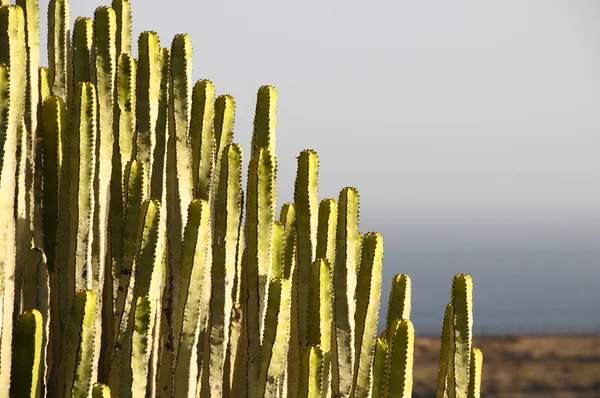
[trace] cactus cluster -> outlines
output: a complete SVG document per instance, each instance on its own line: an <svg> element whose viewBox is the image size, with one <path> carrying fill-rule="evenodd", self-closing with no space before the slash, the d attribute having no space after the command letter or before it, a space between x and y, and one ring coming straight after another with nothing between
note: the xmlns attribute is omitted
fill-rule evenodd
<svg viewBox="0 0 600 398"><path fill-rule="evenodd" d="M245 190L242 184L243 153L233 139L235 104L231 95L216 96L214 84L206 79L192 83L192 45L188 35L176 35L170 47L163 48L156 32L143 32L139 38L137 59L131 53L131 6L129 0L113 0L111 7L99 7L92 18L77 18L71 33L68 0L51 0L48 11L48 69L39 65L39 0L17 0L14 6L3 0L0 9L0 310L0 396L5 397L348 397L407 397L411 395L414 330L410 320L410 280L405 274L394 277L385 331L377 337L382 278L383 240L379 234L359 232L359 194L355 188L344 188L337 199L318 199L318 153L307 149L299 155L293 203L277 207L277 160L275 149L277 92L271 85L259 88ZM456 276L444 323L438 397L478 397L482 354L471 347L472 281L467 275Z"/></svg>

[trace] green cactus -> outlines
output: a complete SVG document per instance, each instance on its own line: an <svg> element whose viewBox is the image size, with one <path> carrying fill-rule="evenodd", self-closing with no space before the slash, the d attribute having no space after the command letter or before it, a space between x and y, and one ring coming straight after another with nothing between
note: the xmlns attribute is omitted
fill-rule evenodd
<svg viewBox="0 0 600 398"><path fill-rule="evenodd" d="M17 244L21 244L17 238L17 228L14 216L16 209L16 183L15 178L18 163L17 154L17 148L19 137L19 131L24 115L25 86L21 83L26 80L25 73L25 42L24 38L25 22L23 12L19 6L0 6L0 61L3 65L0 69L0 89L2 93L2 113L7 116L3 120L0 134L3 154L0 160L0 192L0 223L3 227L0 231L0 240L3 244L0 253L0 269L3 277L2 306L2 328L0 336L0 396L8 396L10 383L10 378L13 320L16 297L20 297L18 286L15 286L17 252Z"/></svg>
<svg viewBox="0 0 600 398"><path fill-rule="evenodd" d="M410 398L412 395L412 386L413 382L412 375L412 371L414 356L414 328L410 320L396 320L392 326L389 337L390 340L386 374L386 380L384 383L384 397L395 397Z"/></svg>
<svg viewBox="0 0 600 398"><path fill-rule="evenodd" d="M386 337L382 336L382 337L377 338L374 357L372 381L372 398L382 398L386 387L387 360L389 353L389 348Z"/></svg>
<svg viewBox="0 0 600 398"><path fill-rule="evenodd" d="M380 305L383 257L383 238L378 233L368 233L364 239L356 294L355 333L355 372L353 385L355 397L370 397L372 367L377 336L378 310Z"/></svg>
<svg viewBox="0 0 600 398"><path fill-rule="evenodd" d="M354 300L357 283L357 272L358 266L356 262L359 239L358 221L359 203L358 191L353 188L344 188L340 194L337 228L336 257L334 269L334 288L335 292L334 311L334 318L336 341L336 355L332 371L332 388L334 395L349 396L353 387L355 352L355 322L356 304Z"/></svg>
<svg viewBox="0 0 600 398"><path fill-rule="evenodd" d="M36 398L41 396L42 386L42 369L41 364L42 360L43 338L43 322L41 313L35 310L25 312L19 316L15 333L14 343L14 347L10 396L16 398L21 397Z"/></svg>
<svg viewBox="0 0 600 398"><path fill-rule="evenodd" d="M70 395L75 398L86 397L90 395L92 387L92 375L97 364L94 358L94 347L95 331L96 309L96 297L93 291L87 290L82 290L75 296L72 308L68 331L66 335L65 376L65 385L64 389L65 393Z"/></svg>
<svg viewBox="0 0 600 398"><path fill-rule="evenodd" d="M471 353L469 379L468 391L467 398L479 398L480 396L481 372L482 372L483 356L481 351L477 348L472 348Z"/></svg>
<svg viewBox="0 0 600 398"><path fill-rule="evenodd" d="M156 32L143 32L138 39L138 60L131 55L131 1L112 0L112 7L99 7L92 18L77 18L71 34L69 1L50 0L48 12L48 68L39 66L39 6L37 0L16 0L14 7L1 0L0 15L0 226L0 396L115 397L367 397L410 396L414 332L410 319L411 280L403 273L393 278L384 334L377 338L378 311L381 298L383 239L378 233L362 234L359 229L359 194L355 188L343 188L338 199L318 200L318 154L310 149L299 153L293 203L283 204L277 221L276 89L265 85L258 90L245 194L242 184L242 149L234 140L235 101L230 95L220 95L210 80L192 81L192 45L188 35L176 35L170 48L162 48ZM480 394L482 355L472 344L472 280L466 275L456 275L444 323L437 398L477 398Z"/></svg>
<svg viewBox="0 0 600 398"><path fill-rule="evenodd" d="M323 363L323 355L319 345L314 345L307 348L304 352L302 356L299 397L304 398L320 398L322 395L322 389L323 377L322 373Z"/></svg>

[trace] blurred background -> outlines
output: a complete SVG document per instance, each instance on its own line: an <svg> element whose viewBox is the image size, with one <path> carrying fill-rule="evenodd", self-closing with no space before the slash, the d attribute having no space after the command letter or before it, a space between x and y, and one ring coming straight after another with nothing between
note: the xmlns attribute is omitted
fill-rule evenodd
<svg viewBox="0 0 600 398"><path fill-rule="evenodd" d="M406 272L413 280L413 320L419 338L416 371L437 360L436 347L453 274L465 272L474 276L475 335L480 336L486 365L494 369L494 358L507 365L508 377L500 378L501 370L485 374L486 396L518 397L516 381L546 377L522 387L528 396L600 396L600 155L600 3L594 0L423 1L306 0L299 3L261 0L220 2L133 0L134 38L143 30L156 29L167 47L175 33L189 32L194 45L194 79L210 78L220 93L231 93L237 100L236 140L248 151L257 88L270 83L279 89L278 140L280 204L292 200L297 155L304 148L316 149L320 156L320 198L336 197L343 186L354 185L361 191L361 231L381 231L386 245L382 307L382 317L393 274ZM72 0L72 19L79 15L92 16L96 2ZM425 385L435 383L416 376L416 393L428 397ZM559 375L591 374L575 384L574 377L550 377L555 366ZM561 340L525 339L523 335L544 335ZM528 361L546 366L520 369ZM503 382L512 392L503 393Z"/></svg>

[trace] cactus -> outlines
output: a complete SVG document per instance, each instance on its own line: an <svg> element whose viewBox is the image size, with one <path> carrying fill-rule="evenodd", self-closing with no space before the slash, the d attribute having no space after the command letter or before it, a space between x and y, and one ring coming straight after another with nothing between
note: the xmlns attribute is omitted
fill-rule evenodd
<svg viewBox="0 0 600 398"><path fill-rule="evenodd" d="M68 0L50 0L48 12L48 68L39 66L39 1L17 0L14 6L3 0L0 10L0 264L0 396L140 397L366 397L411 396L414 331L410 318L411 280L404 274L393 278L384 334L377 336L383 265L383 238L377 233L362 234L359 229L359 191L345 187L337 199L318 200L319 157L314 150L299 153L293 203L283 204L277 220L276 89L268 85L258 90L245 193L242 185L243 153L234 136L235 102L231 95L219 95L210 80L192 81L192 44L188 35L177 35L169 48L162 48L157 32L144 32L139 36L137 60L131 53L131 1L117 0L96 10L93 19L77 18L71 32ZM437 398L477 398L480 393L482 354L472 346L472 281L467 275L456 275L443 329Z"/></svg>

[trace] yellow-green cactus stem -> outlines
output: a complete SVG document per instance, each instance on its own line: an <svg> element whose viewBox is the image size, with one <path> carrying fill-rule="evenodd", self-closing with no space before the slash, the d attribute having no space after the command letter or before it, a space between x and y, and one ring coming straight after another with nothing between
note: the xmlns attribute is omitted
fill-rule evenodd
<svg viewBox="0 0 600 398"><path fill-rule="evenodd" d="M12 334L15 298L17 291L15 284L16 262L16 246L17 242L15 221L14 217L15 207L16 184L15 177L17 170L17 150L18 134L24 113L25 81L26 52L24 37L25 22L22 9L17 6L1 6L0 11L0 64L4 64L0 69L0 84L1 102L0 109L3 116L0 126L0 142L2 146L2 154L0 158L0 193L0 226L0 241L2 245L0 251L0 270L2 271L3 283L2 302L3 316L0 338L0 396L8 396L10 381Z"/></svg>
<svg viewBox="0 0 600 398"><path fill-rule="evenodd" d="M113 0L111 6L115 11L117 23L117 27L116 44L117 54L127 53L131 53L132 31L132 24L131 5L129 0Z"/></svg>
<svg viewBox="0 0 600 398"><path fill-rule="evenodd" d="M412 397L413 373L414 349L414 328L410 320L398 320L392 325L392 329L389 338L389 352L385 384L384 397L389 398L395 397L408 398Z"/></svg>
<svg viewBox="0 0 600 398"><path fill-rule="evenodd" d="M111 322L113 311L113 284L108 285L106 295L103 288L107 276L112 282L112 261L109 250L109 220L111 197L111 185L114 154L114 137L113 133L116 67L117 60L116 45L116 38L117 22L114 10L109 7L98 7L94 14L94 68L98 102L97 159L97 174L94 186L95 197L94 224L94 239L92 249L92 288L102 297L107 297L107 301L100 299L98 315ZM102 334L102 322L99 318L97 326L100 338L96 340L96 352L104 357L106 353L106 344L112 344L113 335L109 333ZM107 268L110 275L105 275ZM110 267L106 267L108 259ZM100 344L105 346L103 351ZM99 370L104 371L104 367Z"/></svg>
<svg viewBox="0 0 600 398"><path fill-rule="evenodd" d="M127 186L123 185L127 177L126 172L135 156L135 126L136 122L135 111L136 100L135 95L136 73L136 61L128 54L119 54L116 66L116 80L114 110L114 123L113 162L111 183L110 214L110 228L113 291L112 296L115 303L117 297L121 274L121 263L123 256L124 219L127 196Z"/></svg>
<svg viewBox="0 0 600 398"><path fill-rule="evenodd" d="M138 57L136 77L137 77L136 94L137 125L136 146L135 152L138 160L143 161L147 167L146 171L150 177L153 161L152 152L152 143L156 128L158 113L160 95L161 71L161 55L160 40L158 34L154 32L147 31L142 33L139 37L138 44Z"/></svg>
<svg viewBox="0 0 600 398"><path fill-rule="evenodd" d="M392 286L389 298L388 309L386 323L386 330L390 330L391 325L398 319L403 319L405 320L410 319L411 305L411 281L407 274L396 274L392 281Z"/></svg>
<svg viewBox="0 0 600 398"><path fill-rule="evenodd" d="M19 170L18 174L19 194L17 215L23 230L21 236L22 253L21 258L26 257L32 243L32 237L34 246L39 247L43 244L41 226L41 209L39 198L34 197L39 193L34 190L34 174L37 166L36 161L36 139L37 133L39 92L38 91L39 83L38 79L40 34L39 19L39 9L38 0L17 0L16 5L21 7L24 13L25 28L23 32L27 52L25 69L27 86L26 85L25 102L24 129L22 129L19 143L20 149Z"/></svg>
<svg viewBox="0 0 600 398"><path fill-rule="evenodd" d="M93 385L92 392L92 398L111 398L110 388L106 385L99 383L97 383Z"/></svg>
<svg viewBox="0 0 600 398"><path fill-rule="evenodd" d="M69 144L67 132L67 109L61 97L51 96L44 101L42 108L42 128L44 138L42 142L44 148L43 175L44 184L43 199L44 216L43 220L44 236L46 252L50 272L54 272L55 256L57 240L57 228L59 224L59 199L64 197L64 192L58 193L61 189L61 180L68 176L67 170L69 159ZM66 189L63 181L62 183L62 190Z"/></svg>
<svg viewBox="0 0 600 398"><path fill-rule="evenodd" d="M36 398L40 397L43 385L42 379L41 366L43 351L43 322L41 313L35 310L25 312L19 316L15 332L13 359L12 364L10 397L19 398Z"/></svg>
<svg viewBox="0 0 600 398"><path fill-rule="evenodd" d="M132 337L131 364L132 379L131 390L131 396L136 397L145 396L148 389L148 376L149 363L153 342L153 327L155 316L155 308L151 299L147 296L139 296L136 301L134 313L134 321Z"/></svg>
<svg viewBox="0 0 600 398"><path fill-rule="evenodd" d="M50 333L50 323L51 319L50 306L50 284L46 258L43 252L39 249L35 248L31 248L28 252L24 264L22 289L23 290L21 311L29 311L35 309L41 314L42 342L41 371L41 389L46 388L46 383L49 372L47 365L51 362L50 358L51 352L48 348Z"/></svg>
<svg viewBox="0 0 600 398"><path fill-rule="evenodd" d="M273 229L272 258L271 279L279 278L283 278L284 266L284 240L285 236L284 227L282 223L276 220L273 225Z"/></svg>
<svg viewBox="0 0 600 398"><path fill-rule="evenodd" d="M296 212L294 203L287 203L282 206L280 216L280 220L284 228L284 238L283 273L284 278L290 281L292 291L291 304L290 338L288 351L287 388L289 398L296 398L299 393L300 369L302 354L300 346L298 320L299 318L298 285L296 281L297 275L297 244L296 221Z"/></svg>
<svg viewBox="0 0 600 398"><path fill-rule="evenodd" d="M308 302L308 290L311 266L315 259L317 244L317 235L319 206L318 199L318 156L316 152L309 150L304 150L298 158L297 176L295 184L294 197L297 219L298 265L298 302L303 303ZM307 311L300 311L299 316L299 327L300 347L302 351L307 347L308 321L308 315Z"/></svg>
<svg viewBox="0 0 600 398"><path fill-rule="evenodd" d="M319 206L318 225L317 239L316 258L327 258L332 264L335 260L335 250L337 226L338 210L337 200L333 199L325 199L320 202Z"/></svg>
<svg viewBox="0 0 600 398"><path fill-rule="evenodd" d="M259 375L258 392L258 397L278 397L278 389L287 366L287 346L290 330L290 306L291 290L289 281L278 278L271 281L269 289L269 296L266 316L265 321L263 344L261 350L261 366Z"/></svg>
<svg viewBox="0 0 600 398"><path fill-rule="evenodd" d="M481 394L481 377L483 361L483 356L481 351L477 348L472 348L471 354L470 369L470 374L468 391L467 398L480 398Z"/></svg>
<svg viewBox="0 0 600 398"><path fill-rule="evenodd" d="M356 264L359 239L359 194L355 188L345 188L341 191L338 203L339 207L337 228L336 257L334 268L334 289L335 293L334 312L336 343L336 355L332 369L332 389L334 394L349 396L352 389L354 371L355 349L355 319L356 305L354 299L357 283L357 273L358 265Z"/></svg>
<svg viewBox="0 0 600 398"><path fill-rule="evenodd" d="M160 299L160 292L162 272L161 263L161 253L157 253L160 239L162 240L160 226L160 204L156 201L145 200L142 205L139 215L138 228L136 234L137 243L130 277L134 277L126 290L126 296L124 308L120 316L115 319L119 321L118 331L114 332L117 337L109 377L109 384L115 396L120 392L120 396L127 397L131 395L132 371L130 365L132 342L131 337L134 324L132 311L138 297L147 296L155 302Z"/></svg>
<svg viewBox="0 0 600 398"><path fill-rule="evenodd" d="M257 390L258 373L260 365L260 348L262 341L263 320L268 292L268 282L270 277L272 236L276 210L276 158L272 150L267 148L260 148L252 157L249 168L246 220L245 230L246 248L248 257L247 266L248 299L247 308L248 342L248 391L252 398Z"/></svg>
<svg viewBox="0 0 600 398"><path fill-rule="evenodd" d="M119 55L116 70L116 91L115 114L115 131L120 157L121 172L123 172L127 163L135 157L135 153L136 147L135 143L136 115L136 104L137 64L135 59L130 54L124 53Z"/></svg>
<svg viewBox="0 0 600 398"><path fill-rule="evenodd" d="M453 316L454 312L452 303L449 303L446 308L445 313L441 337L441 345L438 372L438 384L436 398L448 398L450 395L449 387L450 371L452 364L452 358L454 350L453 329Z"/></svg>
<svg viewBox="0 0 600 398"><path fill-rule="evenodd" d="M257 97L257 101L254 122L254 128L252 138L252 152L259 148L269 148L275 151L277 118L276 117L278 95L276 89L272 86L263 86L258 90Z"/></svg>
<svg viewBox="0 0 600 398"><path fill-rule="evenodd" d="M473 323L472 312L472 290L473 288L471 276L464 274L459 274L454 277L452 288L453 320L453 353L452 364L450 374L453 381L450 397L455 398L466 398L468 390L470 362L472 343L472 327Z"/></svg>
<svg viewBox="0 0 600 398"><path fill-rule="evenodd" d="M383 255L384 251L382 235L376 233L367 233L364 238L356 295L355 336L355 369L354 396L369 398L374 349L377 337L377 327L381 292Z"/></svg>
<svg viewBox="0 0 600 398"><path fill-rule="evenodd" d="M323 353L318 345L312 345L305 350L302 356L301 371L299 393L300 398L322 398L323 370Z"/></svg>
<svg viewBox="0 0 600 398"><path fill-rule="evenodd" d="M158 104L158 112L156 121L154 139L154 151L152 159L152 168L151 172L152 178L150 188L150 198L154 200L160 200L166 203L166 199L163 195L163 188L165 184L166 175L173 175L175 165L173 164L168 166L174 169L165 169L167 155L166 151L167 145L170 91L171 59L171 52L170 48L162 48L160 51L160 94Z"/></svg>
<svg viewBox="0 0 600 398"><path fill-rule="evenodd" d="M221 161L225 148L233 142L235 118L235 103L234 98L230 95L222 95L216 98L214 106L214 131L215 153L215 167L213 180L213 191L218 192L218 184L221 179L220 175Z"/></svg>
<svg viewBox="0 0 600 398"><path fill-rule="evenodd" d="M215 105L215 89L213 83L208 80L199 80L194 86L192 95L191 114L191 119L189 133L189 140L191 143L192 173L194 192L194 197L200 199L211 201L211 186L213 173L215 148L214 131Z"/></svg>
<svg viewBox="0 0 600 398"><path fill-rule="evenodd" d="M171 80L170 88L171 92L170 113L171 128L174 134L176 145L176 173L181 213L181 226L185 225L187 215L184 211L194 197L192 154L192 149L190 145L190 126L192 102L192 44L188 35L181 34L174 37L171 48ZM177 274L173 274L177 283Z"/></svg>
<svg viewBox="0 0 600 398"><path fill-rule="evenodd" d="M387 367L388 352L389 352L387 340L384 336L377 338L375 349L372 378L372 389L371 398L382 398L384 393L385 385L385 378Z"/></svg>
<svg viewBox="0 0 600 398"><path fill-rule="evenodd" d="M309 302L308 318L310 321L308 325L308 346L319 345L323 356L323 389L325 394L329 394L330 385L329 381L330 377L332 342L333 336L332 332L333 318L333 271L330 263L327 259L319 258L312 263L310 279Z"/></svg>
<svg viewBox="0 0 600 398"><path fill-rule="evenodd" d="M43 150L43 177L44 181L43 200L43 224L45 244L51 288L53 292L50 296L52 310L55 315L51 319L53 337L62 335L68 316L70 294L68 290L69 267L69 226L71 216L69 206L70 146L67 121L67 108L63 100L57 96L48 96L43 104L41 111L42 118ZM52 338L52 350L55 369L61 358L61 338ZM55 381L58 377L54 377L51 381Z"/></svg>
<svg viewBox="0 0 600 398"><path fill-rule="evenodd" d="M242 164L243 160L241 147L236 144L232 144L227 147L222 160L221 170L223 171L216 199L214 217L213 255L212 268L212 292L210 300L210 307L211 321L209 342L210 366L210 384L214 395L218 396L229 380L224 373L224 364L227 354L226 349L228 344L234 292L234 281L236 270L243 198L242 185Z"/></svg>
<svg viewBox="0 0 600 398"><path fill-rule="evenodd" d="M90 82L95 84L94 57L94 22L90 18L78 17L75 22L73 30L72 47L73 60L72 64L73 74L73 93L77 96L77 87L79 83Z"/></svg>
<svg viewBox="0 0 600 398"><path fill-rule="evenodd" d="M94 233L94 210L95 206L94 183L96 176L96 165L97 113L97 99L95 87L90 83L79 83L76 90L73 129L77 134L70 134L70 190L69 205L71 210L70 215L70 238L69 259L74 265L69 271L68 279L69 293L92 288L92 248Z"/></svg>
<svg viewBox="0 0 600 398"><path fill-rule="evenodd" d="M140 217L142 210L142 204L145 199L144 195L147 183L145 179L146 175L144 168L144 164L139 160L129 161L126 171L125 179L124 183L125 187L125 216L123 224L123 241L118 243L122 246L122 259L117 277L119 284L115 300L114 312L115 316L114 332L118 333L122 315L126 309L125 305L133 270L133 264L136 251L139 250L138 241L140 234L139 230Z"/></svg>
<svg viewBox="0 0 600 398"><path fill-rule="evenodd" d="M222 396L226 398L230 398L234 392L234 384L237 379L245 379L245 375L238 374L240 357L246 354L241 340L243 324L243 310L242 306L239 302L235 302L232 307L230 318L230 327L227 351L225 357L223 391Z"/></svg>
<svg viewBox="0 0 600 398"><path fill-rule="evenodd" d="M205 340L207 326L211 284L211 268L212 254L210 244L211 239L210 222L210 208L208 202L203 200L193 200L189 207L188 219L183 242L184 246L181 275L181 288L179 300L179 316L177 320L175 335L177 346L176 354L177 358L174 383L175 391L175 396L188 397L194 396L198 386L196 385L201 368L198 364L196 355L204 360L204 352L195 352L199 343Z"/></svg>
<svg viewBox="0 0 600 398"><path fill-rule="evenodd" d="M96 315L96 295L90 290L81 290L75 297L71 313L70 322L66 336L65 375L65 394L77 398L86 398L91 394L93 369L97 364L94 354L95 325Z"/></svg>
<svg viewBox="0 0 600 398"><path fill-rule="evenodd" d="M51 84L51 78L49 69L46 67L40 67L38 71L38 77L39 85L38 90L39 104L37 105L42 105L46 98L52 95ZM38 112L38 116L42 116Z"/></svg>
<svg viewBox="0 0 600 398"><path fill-rule="evenodd" d="M48 12L48 58L52 89L52 94L65 99L69 90L67 88L70 83L69 71L71 62L70 58L70 39L69 35L70 31L70 8L68 0L50 0Z"/></svg>

